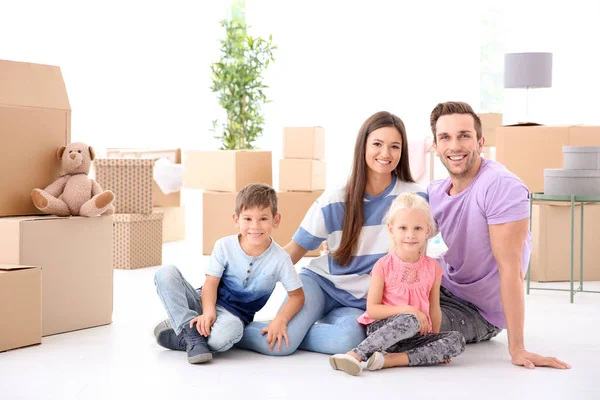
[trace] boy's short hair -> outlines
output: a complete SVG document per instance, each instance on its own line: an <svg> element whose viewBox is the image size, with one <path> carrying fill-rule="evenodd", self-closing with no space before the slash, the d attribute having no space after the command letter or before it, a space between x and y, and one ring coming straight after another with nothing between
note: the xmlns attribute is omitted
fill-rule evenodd
<svg viewBox="0 0 600 400"><path fill-rule="evenodd" d="M235 207L234 213L239 216L241 212L247 209L255 207L264 208L270 207L274 217L278 211L278 204L276 191L271 186L261 183L247 184L236 196Z"/></svg>

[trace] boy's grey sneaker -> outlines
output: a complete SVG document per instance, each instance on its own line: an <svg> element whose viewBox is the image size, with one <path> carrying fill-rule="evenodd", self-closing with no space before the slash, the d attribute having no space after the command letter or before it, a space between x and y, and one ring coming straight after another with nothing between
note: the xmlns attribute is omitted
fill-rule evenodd
<svg viewBox="0 0 600 400"><path fill-rule="evenodd" d="M183 332L177 335L172 327L159 331L156 337L156 342L161 346L168 349L172 350L185 351L187 346Z"/></svg>
<svg viewBox="0 0 600 400"><path fill-rule="evenodd" d="M162 321L155 326L153 331L155 339L156 338L157 338L159 333L164 330L167 329L171 329L172 327L169 319L164 319L166 320Z"/></svg>
<svg viewBox="0 0 600 400"><path fill-rule="evenodd" d="M182 334L187 346L186 347L189 363L196 364L207 362L212 360L213 356L208 346L206 337L200 335L195 326L191 327L187 324L185 324Z"/></svg>

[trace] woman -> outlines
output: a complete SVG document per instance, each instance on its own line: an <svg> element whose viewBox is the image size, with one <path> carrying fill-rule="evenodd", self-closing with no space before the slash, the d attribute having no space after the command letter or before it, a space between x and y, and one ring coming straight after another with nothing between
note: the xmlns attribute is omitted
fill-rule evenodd
<svg viewBox="0 0 600 400"><path fill-rule="evenodd" d="M356 320L365 310L371 270L376 261L387 253L389 242L387 230L382 218L396 196L404 192L417 192L426 198L419 186L415 184L410 172L406 132L402 120L389 112L378 112L365 121L359 131L355 146L352 173L345 186L326 190L311 207L291 241L285 247L295 265L310 250L316 249L325 239L331 250L329 254L313 259L300 273L306 300L304 306L288 324L286 341L279 352L276 346L270 349L265 337L267 322L253 322L245 328L243 338L236 346L271 355L290 355L297 349L330 354L345 352L355 347L366 338L364 329Z"/></svg>

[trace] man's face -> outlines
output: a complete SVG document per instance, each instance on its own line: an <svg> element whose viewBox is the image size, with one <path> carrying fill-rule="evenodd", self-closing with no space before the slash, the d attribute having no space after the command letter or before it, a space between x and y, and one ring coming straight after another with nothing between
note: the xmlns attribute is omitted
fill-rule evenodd
<svg viewBox="0 0 600 400"><path fill-rule="evenodd" d="M437 143L435 147L437 154L451 176L458 177L469 176L480 157L480 153L484 143L483 136L478 142L473 117L468 114L452 114L441 116L436 123L436 135Z"/></svg>

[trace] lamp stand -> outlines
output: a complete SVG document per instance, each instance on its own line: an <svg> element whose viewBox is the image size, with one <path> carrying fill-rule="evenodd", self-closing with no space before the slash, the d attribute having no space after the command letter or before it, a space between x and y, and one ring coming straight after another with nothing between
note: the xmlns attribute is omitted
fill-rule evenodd
<svg viewBox="0 0 600 400"><path fill-rule="evenodd" d="M526 108L525 118L525 122L531 122L528 117L529 117L528 105L529 93L529 86L527 86L526 89L526 105L525 110Z"/></svg>

